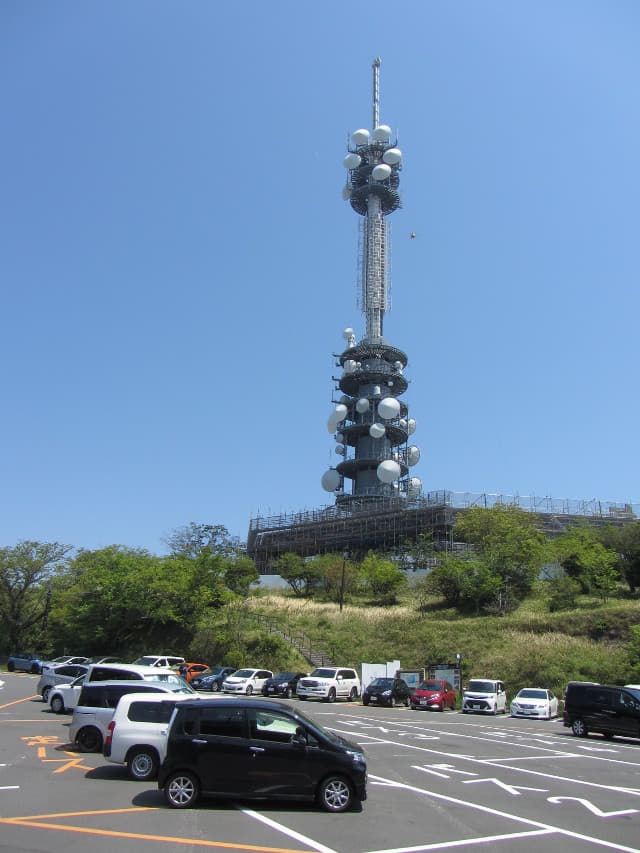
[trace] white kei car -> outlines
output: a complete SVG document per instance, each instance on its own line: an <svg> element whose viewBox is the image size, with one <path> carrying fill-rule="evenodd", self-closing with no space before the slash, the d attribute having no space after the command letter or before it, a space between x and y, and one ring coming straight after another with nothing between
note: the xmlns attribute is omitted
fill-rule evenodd
<svg viewBox="0 0 640 853"><path fill-rule="evenodd" d="M225 680L222 685L223 692L230 693L250 695L253 693L261 694L262 688L267 680L273 677L273 672L267 670L257 669L241 669L236 671Z"/></svg>
<svg viewBox="0 0 640 853"><path fill-rule="evenodd" d="M548 720L558 716L558 700L555 696L552 691L540 688L522 688L511 703L510 712L512 717L521 717L540 718Z"/></svg>

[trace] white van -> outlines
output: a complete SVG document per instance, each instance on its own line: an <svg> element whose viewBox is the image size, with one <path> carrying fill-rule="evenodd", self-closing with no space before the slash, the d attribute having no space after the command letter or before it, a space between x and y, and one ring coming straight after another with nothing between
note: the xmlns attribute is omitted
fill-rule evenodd
<svg viewBox="0 0 640 853"><path fill-rule="evenodd" d="M101 752L108 728L119 700L124 695L135 692L171 695L182 693L192 698L197 697L197 693L180 678L178 685L164 683L154 680L129 680L101 681L93 683L84 683L78 702L73 712L73 716L69 731L70 739L81 752Z"/></svg>
<svg viewBox="0 0 640 853"><path fill-rule="evenodd" d="M470 680L463 693L462 714L470 712L494 714L507 712L507 698L503 682L491 679L479 678Z"/></svg>
<svg viewBox="0 0 640 853"><path fill-rule="evenodd" d="M145 781L155 778L159 766L165 758L168 725L176 703L188 699L194 698L192 694L181 694L169 696L163 693L130 693L120 698L111 721L108 725L102 753L110 762L126 764L131 779Z"/></svg>

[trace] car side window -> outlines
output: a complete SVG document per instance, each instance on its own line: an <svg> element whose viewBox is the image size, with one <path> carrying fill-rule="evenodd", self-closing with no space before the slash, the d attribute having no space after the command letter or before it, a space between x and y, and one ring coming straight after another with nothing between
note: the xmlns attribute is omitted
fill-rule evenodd
<svg viewBox="0 0 640 853"><path fill-rule="evenodd" d="M176 703L173 701L153 702L137 701L131 703L128 710L127 716L130 721L149 723L168 723Z"/></svg>
<svg viewBox="0 0 640 853"><path fill-rule="evenodd" d="M298 723L294 720L286 716L275 712L250 709L249 714L250 734L253 739L264 740L283 743L289 743L299 727Z"/></svg>
<svg viewBox="0 0 640 853"><path fill-rule="evenodd" d="M199 713L199 734L207 736L216 736L236 738L246 737L245 714L243 709L238 709L221 707L217 708L202 709Z"/></svg>

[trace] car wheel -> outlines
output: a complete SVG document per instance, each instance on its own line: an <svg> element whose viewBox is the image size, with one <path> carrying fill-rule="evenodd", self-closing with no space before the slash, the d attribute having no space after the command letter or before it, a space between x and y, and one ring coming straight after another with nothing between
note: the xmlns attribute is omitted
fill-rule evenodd
<svg viewBox="0 0 640 853"><path fill-rule="evenodd" d="M302 695L296 694L298 699L301 701L306 701L307 697Z"/></svg>
<svg viewBox="0 0 640 853"><path fill-rule="evenodd" d="M612 740L614 738L614 734L611 732L604 732L603 735L604 738L608 740Z"/></svg>
<svg viewBox="0 0 640 853"><path fill-rule="evenodd" d="M331 687L329 691L326 698L329 703L334 703L336 699L336 692L335 688Z"/></svg>
<svg viewBox="0 0 640 853"><path fill-rule="evenodd" d="M35 663L34 662L31 666L30 671L32 674L36 674L40 673L41 670L39 665Z"/></svg>
<svg viewBox="0 0 640 853"><path fill-rule="evenodd" d="M355 686L351 689L349 697L349 701L354 702L358 699L358 692L356 687Z"/></svg>
<svg viewBox="0 0 640 853"><path fill-rule="evenodd" d="M321 807L327 811L332 812L342 812L349 808L354 802L354 797L351 786L346 778L334 775L327 778L320 784L318 792L318 797Z"/></svg>
<svg viewBox="0 0 640 853"><path fill-rule="evenodd" d="M54 695L51 700L50 705L52 712L59 714L63 713L65 710L63 699L58 695Z"/></svg>
<svg viewBox="0 0 640 853"><path fill-rule="evenodd" d="M404 704L407 708L411 706L410 697L408 696L406 696L404 700Z"/></svg>
<svg viewBox="0 0 640 853"><path fill-rule="evenodd" d="M363 696L362 701L363 706L368 706L369 704L369 699L368 697L364 697Z"/></svg>
<svg viewBox="0 0 640 853"><path fill-rule="evenodd" d="M252 685L247 685L246 690L246 695L249 696L253 693L253 689Z"/></svg>
<svg viewBox="0 0 640 853"><path fill-rule="evenodd" d="M76 736L76 744L79 750L84 753L99 752L102 747L102 736L98 729L92 726L88 726L81 729Z"/></svg>
<svg viewBox="0 0 640 853"><path fill-rule="evenodd" d="M286 691L286 697L287 699L291 699L293 696L293 691L291 687L288 687Z"/></svg>
<svg viewBox="0 0 640 853"><path fill-rule="evenodd" d="M44 703L48 703L52 688L51 686L47 686L43 688L42 693L42 698Z"/></svg>
<svg viewBox="0 0 640 853"><path fill-rule="evenodd" d="M588 733L585 725L583 719L577 718L572 724L572 730L574 735L578 737L586 737Z"/></svg>
<svg viewBox="0 0 640 853"><path fill-rule="evenodd" d="M199 794L199 785L196 777L187 772L176 772L169 777L166 783L164 790L166 800L171 807L180 809L192 806L198 798Z"/></svg>
<svg viewBox="0 0 640 853"><path fill-rule="evenodd" d="M128 771L131 778L135 780L144 781L152 779L156 777L158 766L158 758L155 750L148 748L141 748L129 754L127 762Z"/></svg>
<svg viewBox="0 0 640 853"><path fill-rule="evenodd" d="M462 714L467 714L468 712L467 710L463 708L462 710Z"/></svg>
<svg viewBox="0 0 640 853"><path fill-rule="evenodd" d="M15 670L15 665L13 661L9 661L7 665L7 670L10 672L14 672Z"/></svg>
<svg viewBox="0 0 640 853"><path fill-rule="evenodd" d="M214 692L219 692L220 690L220 686L218 682L214 681L211 686L211 691Z"/></svg>

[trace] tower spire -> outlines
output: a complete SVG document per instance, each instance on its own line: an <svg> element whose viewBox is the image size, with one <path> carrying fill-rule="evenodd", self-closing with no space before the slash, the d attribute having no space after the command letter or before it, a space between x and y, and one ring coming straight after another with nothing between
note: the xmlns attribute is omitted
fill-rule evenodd
<svg viewBox="0 0 640 853"><path fill-rule="evenodd" d="M379 70L381 63L380 57L378 57L372 62L373 78L373 129L379 126Z"/></svg>

